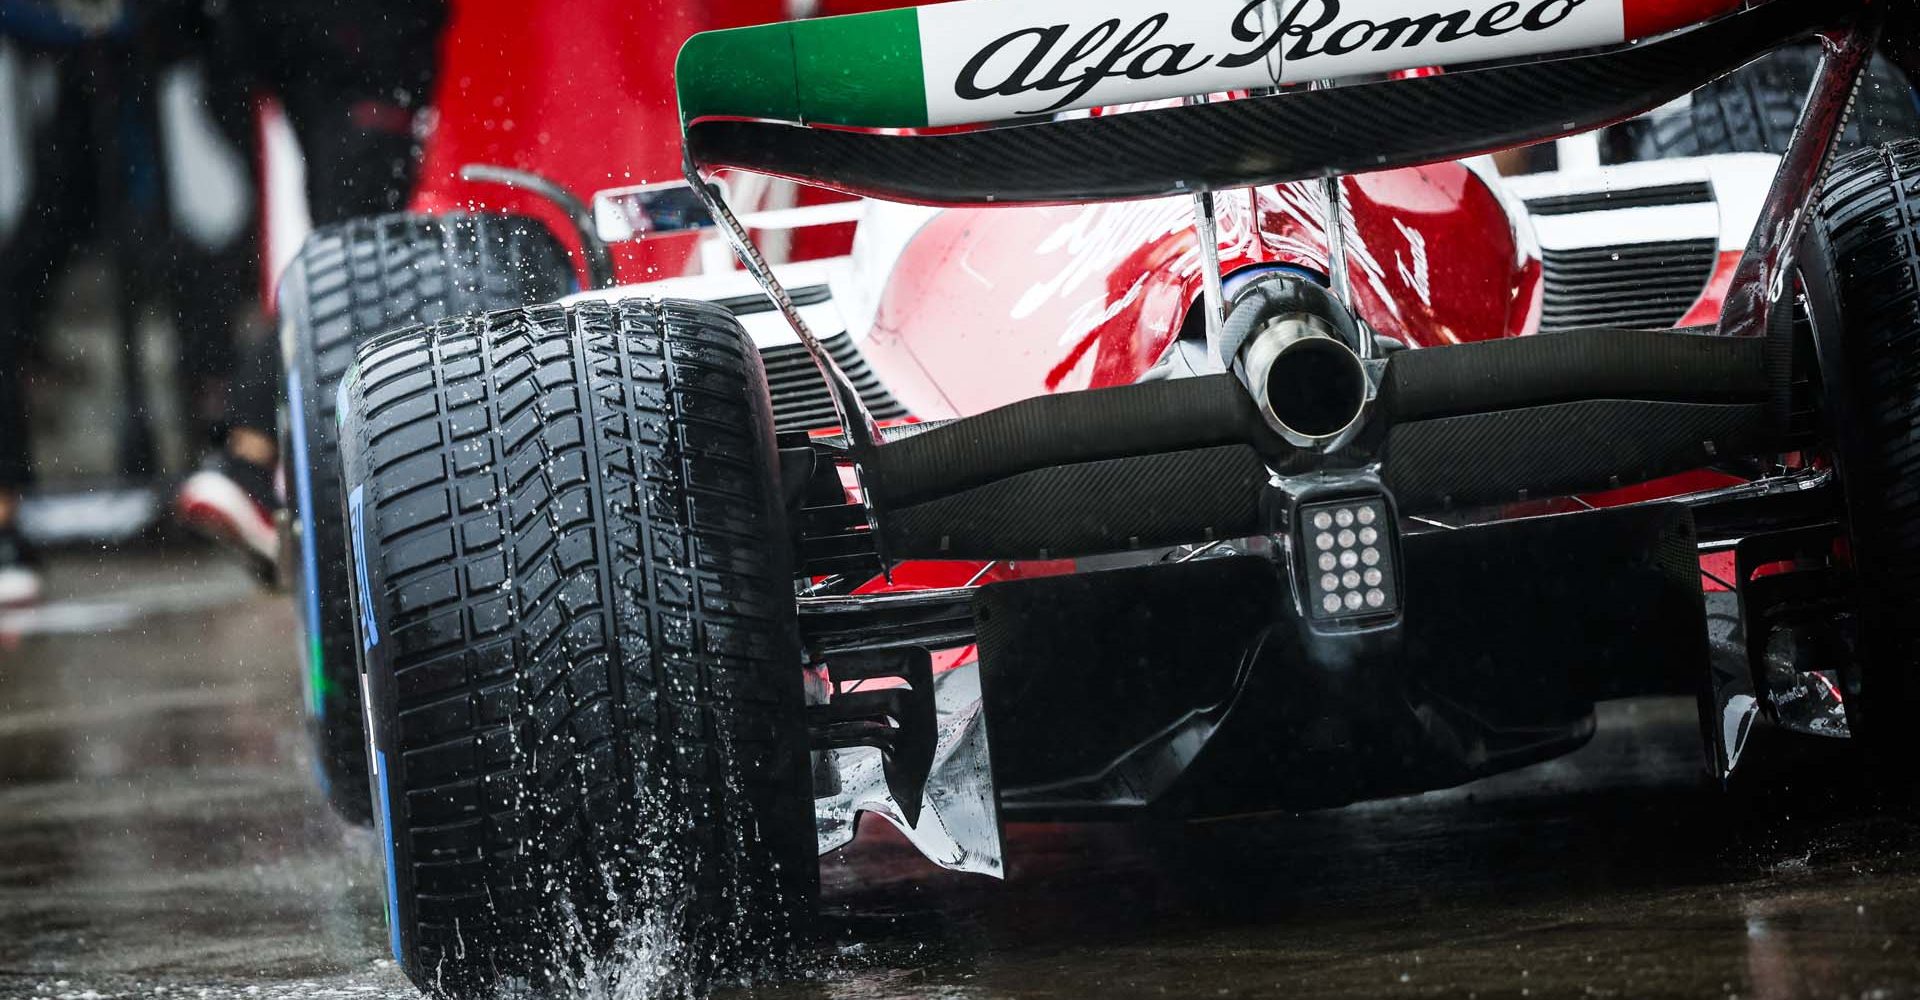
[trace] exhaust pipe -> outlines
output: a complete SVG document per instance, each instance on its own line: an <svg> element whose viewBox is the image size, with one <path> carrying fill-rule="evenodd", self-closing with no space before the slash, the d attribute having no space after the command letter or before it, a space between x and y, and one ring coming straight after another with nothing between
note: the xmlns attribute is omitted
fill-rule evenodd
<svg viewBox="0 0 1920 1000"><path fill-rule="evenodd" d="M1329 450L1358 425L1365 412L1368 399L1368 376L1358 355L1323 318L1304 312L1271 318L1253 333L1240 353L1237 368L1267 424L1291 444L1301 448Z"/></svg>
<svg viewBox="0 0 1920 1000"><path fill-rule="evenodd" d="M1274 275L1258 279L1233 296L1233 308L1222 330L1221 352L1249 392L1267 425L1288 443L1302 449L1329 451L1345 443L1363 420L1373 391L1369 376L1356 347L1364 333L1343 305L1318 284L1288 275Z"/></svg>

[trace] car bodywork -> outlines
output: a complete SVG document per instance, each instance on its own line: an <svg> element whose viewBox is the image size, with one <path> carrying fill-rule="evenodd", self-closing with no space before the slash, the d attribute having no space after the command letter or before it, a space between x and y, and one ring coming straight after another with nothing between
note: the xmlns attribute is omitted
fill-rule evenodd
<svg viewBox="0 0 1920 1000"><path fill-rule="evenodd" d="M938 864L997 874L1001 818L1083 818L1160 810L1188 816L1325 805L1452 784L1564 753L1590 735L1594 700L1654 692L1698 693L1715 770L1729 774L1751 719L1785 703L1740 646L1709 630L1700 577L1701 552L1735 552L1745 567L1783 525L1830 525L1839 494L1830 467L1729 474L1722 458L1793 451L1809 433L1784 381L1796 323L1780 292L1794 278L1803 211L1854 80L1895 7L1842 12L1775 0L1761 5L1661 5L1665 21L1630 3L1594 32L1460 55L1508 61L1475 71L1154 107L1194 85L1099 80L1054 106L986 103L977 118L934 90L936 52L907 50L905 20L793 28L784 49L741 34L695 38L679 71L692 183L714 166L763 171L859 195L920 203L997 203L893 218L882 280L845 313L860 361L923 426L887 431L858 378L718 198L709 207L832 390L839 437L788 437L786 455L829 485L799 504L811 590L799 602L825 733L852 689L880 677L906 689L885 712L894 733L858 747L822 740L821 848L845 843L861 810L888 816ZM1681 313L1545 326L1551 280L1534 218L1474 155L1620 122L1810 31L1830 49L1800 131L1746 225L1715 216L1700 292ZM1233 373L1209 271L1227 280L1278 270L1334 284L1360 319L1407 350L1368 356L1367 434L1314 450L1278 445ZM1381 614L1346 623L1313 611L1312 517L1393 521L1393 589ZM1025 33L1032 69L1063 39L1179 39L1171 12L1146 12L1135 35L1070 22L1010 31L981 4L954 4L906 16L975 16L998 31L959 72L963 83ZM702 73L749 45L781 53L764 92L730 92ZM812 54L845 49L882 61L887 87L851 86ZM1268 80L1280 83L1452 61L1421 50ZM1053 112L1147 101L1123 113L946 129L1017 110ZM1206 48L1162 40L1161 67ZM1337 219L1345 253L1329 255L1327 218ZM1535 204L1580 193L1536 184ZM931 703L940 722L929 732L910 718ZM1718 336L1658 330L1707 322ZM1368 125L1316 136L1315 122ZM1207 90L1258 85L1208 77Z"/></svg>
<svg viewBox="0 0 1920 1000"><path fill-rule="evenodd" d="M587 258L605 232L572 201L685 173L712 218L610 247L604 275L586 266L583 296L657 295L721 301L738 316L763 352L808 585L798 599L815 712L819 847L846 844L862 812L888 817L937 864L993 875L1004 871L1001 820L1230 813L1320 806L1455 784L1568 752L1590 737L1596 700L1645 693L1697 693L1714 768L1729 774L1757 714L1816 732L1845 732L1840 701L1795 699L1828 664L1796 664L1781 687L1715 619L1765 620L1755 587L1701 593L1701 554L1743 568L1809 525L1831 529L1840 495L1832 467L1740 467L1724 458L1793 451L1810 433L1780 373L1797 330L1777 291L1791 278L1801 213L1862 58L1898 7L1826 12L1809 2L1401 4L1358 21L1335 5L1248 3L1103 8L975 2L697 36L681 55L679 129L657 96L619 90L627 57L657 68L670 46L623 49L614 31L565 68L640 108L604 128L539 101L509 118L469 103L496 67L449 62L442 119L417 209L485 204L541 214ZM1741 156L1501 179L1483 153L1607 126L1812 30L1831 52L1799 140L1782 158ZM1327 287L1365 327L1363 415L1340 440L1297 444L1255 404L1227 337L1226 300L1275 277ZM1314 614L1311 517L1378 518L1393 575L1378 614L1349 623ZM1155 73L1222 56L1247 57L1228 75ZM707 11L710 25L774 17L747 4ZM930 61L977 34L973 60L929 69ZM473 178L475 163L524 172L506 186ZM717 234L731 241L747 270L718 270ZM1298 83L1357 74L1383 78L1321 90ZM541 72L557 72L560 49L532 45ZM560 196L512 190L548 174ZM1423 70L1499 58L1467 73ZM1720 337L1659 332L1713 325ZM933 80L972 82L936 95Z"/></svg>

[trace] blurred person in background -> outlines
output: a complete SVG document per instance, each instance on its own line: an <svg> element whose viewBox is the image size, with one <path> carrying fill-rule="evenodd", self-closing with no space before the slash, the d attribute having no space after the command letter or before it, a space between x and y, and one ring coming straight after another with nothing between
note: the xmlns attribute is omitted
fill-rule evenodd
<svg viewBox="0 0 1920 1000"><path fill-rule="evenodd" d="M228 65L249 85L278 99L298 140L305 160L307 209L314 227L402 209L412 188L420 157L420 115L430 95L447 10L445 0L347 0L294 4L276 0L230 0ZM179 491L175 506L185 520L239 551L263 575L271 574L277 555L276 515L282 504L274 482L278 461L277 419L282 392L277 339L269 337L243 352L228 399L221 445Z"/></svg>
<svg viewBox="0 0 1920 1000"><path fill-rule="evenodd" d="M102 49L125 50L133 35L130 14L117 4L0 0L0 607L35 600L41 593L40 563L18 527L22 495L32 481L25 374L27 358L47 317L56 277L95 224L100 171L92 134L98 109L84 80L86 56Z"/></svg>
<svg viewBox="0 0 1920 1000"><path fill-rule="evenodd" d="M165 306L179 347L174 363L191 440L202 440L222 423L239 329L258 308L253 185L249 161L253 100L232 69L232 53L243 50L223 6L198 0L0 0L0 605L30 603L42 590L40 562L20 528L21 495L33 480L25 374L30 362L53 357L47 328L55 289L72 258L91 246L109 258L112 292L104 298L122 327L121 421L100 431L120 438L121 473L139 480L158 473L138 347L131 342L147 307Z"/></svg>
<svg viewBox="0 0 1920 1000"><path fill-rule="evenodd" d="M41 564L19 527L22 494L33 482L25 372L44 336L55 285L76 251L95 238L111 247L120 309L139 310L152 298L168 300L180 346L177 365L188 421L215 441L217 450L181 492L219 536L271 564L277 374L275 337L236 337L246 315L258 312L259 218L252 166L257 98L278 98L304 151L310 211L317 224L396 209L403 204L418 157L415 118L429 91L445 0L327 0L309 5L255 0L0 0L0 606L32 602L42 591ZM148 415L136 412L118 431L144 431ZM124 463L123 471L152 474L151 464ZM139 409L137 392L123 404Z"/></svg>

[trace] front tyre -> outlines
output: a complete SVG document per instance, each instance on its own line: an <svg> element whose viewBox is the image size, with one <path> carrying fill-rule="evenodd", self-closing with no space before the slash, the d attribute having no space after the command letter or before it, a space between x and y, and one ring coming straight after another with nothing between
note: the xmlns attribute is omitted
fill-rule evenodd
<svg viewBox="0 0 1920 1000"><path fill-rule="evenodd" d="M790 543L778 483L772 416L759 353L728 312L701 303L634 301L506 311L394 334L368 343L348 380L341 442L358 627L368 688L376 812L388 859L388 913L394 954L417 984L438 996L475 997L506 983L563 984L604 973L603 958L627 942L692 974L750 963L774 950L817 892L817 865Z"/></svg>

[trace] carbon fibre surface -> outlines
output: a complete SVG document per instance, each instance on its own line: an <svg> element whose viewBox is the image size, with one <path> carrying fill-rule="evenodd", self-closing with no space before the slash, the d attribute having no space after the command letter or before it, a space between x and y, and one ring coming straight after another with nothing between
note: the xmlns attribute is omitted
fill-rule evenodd
<svg viewBox="0 0 1920 1000"><path fill-rule="evenodd" d="M1550 415L1552 404L1605 401L1594 413L1603 420L1634 409L1628 400L1659 404L1741 404L1768 401L1771 381L1784 376L1767 368L1777 343L1669 331L1590 330L1401 352L1391 356L1374 421L1398 427L1402 437L1446 451L1461 443L1419 422L1536 407ZM869 486L887 511L953 496L1015 476L1085 463L1238 444L1253 446L1282 472L1306 472L1316 461L1311 453L1297 451L1268 431L1245 390L1233 376L1219 375L1035 397L885 444L868 460ZM1530 486L1508 474L1495 474L1485 454L1468 454L1463 468L1486 471L1490 487L1463 480L1464 495L1480 496L1488 487L1502 499ZM1508 426L1511 417L1474 423L1470 439L1496 432L1499 443L1525 439L1550 459L1554 445ZM1616 443L1608 453L1629 462L1613 472L1628 474L1645 464L1630 443ZM1606 435L1637 433L1626 427L1611 430L1604 423L1581 431ZM1529 474L1541 470L1527 460L1512 467ZM1473 444L1480 450L1505 444Z"/></svg>
<svg viewBox="0 0 1920 1000"><path fill-rule="evenodd" d="M1819 0L1774 0L1749 10L1655 42L1595 54L1371 84L1099 117L1058 120L947 134L881 134L742 120L700 120L687 129L688 150L704 166L731 166L805 181L864 196L924 204L1055 203L1128 199L1252 186L1455 159L1617 123L1676 99L1780 44L1842 17L1842 6Z"/></svg>
<svg viewBox="0 0 1920 1000"><path fill-rule="evenodd" d="M1706 404L1631 400L1588 400L1410 422L1388 432L1381 473L1403 511L1415 513L1566 495L1637 483L1710 464L1719 458L1760 453L1775 445L1777 429L1765 403ZM1240 537L1261 533L1260 496L1270 474L1255 450L1241 444L1050 467L1016 474L940 498L888 511L882 521L891 552L898 558L1056 558Z"/></svg>
<svg viewBox="0 0 1920 1000"><path fill-rule="evenodd" d="M1383 457L1383 476L1404 510L1423 511L1565 495L1641 482L1711 464L1717 459L1763 451L1776 430L1767 404L1706 404L1626 400L1593 400L1403 423L1389 430Z"/></svg>
<svg viewBox="0 0 1920 1000"><path fill-rule="evenodd" d="M1702 403L1753 402L1768 398L1772 347L1767 340L1659 331L1600 329L1496 340L1398 353L1392 357L1382 389L1381 411L1389 421L1402 422L1585 399L1609 398Z"/></svg>
<svg viewBox="0 0 1920 1000"><path fill-rule="evenodd" d="M1026 472L950 496L890 511L883 521L889 553L897 558L1044 558L1146 548L1196 540L1242 537L1259 533L1259 496L1269 472L1251 447L1227 446L1090 462Z"/></svg>
<svg viewBox="0 0 1920 1000"><path fill-rule="evenodd" d="M1052 466L1255 441L1264 433L1264 425L1248 394L1231 375L1213 375L1030 398L883 445L880 460L869 463L870 485L887 504L910 504L984 484L1005 475Z"/></svg>

